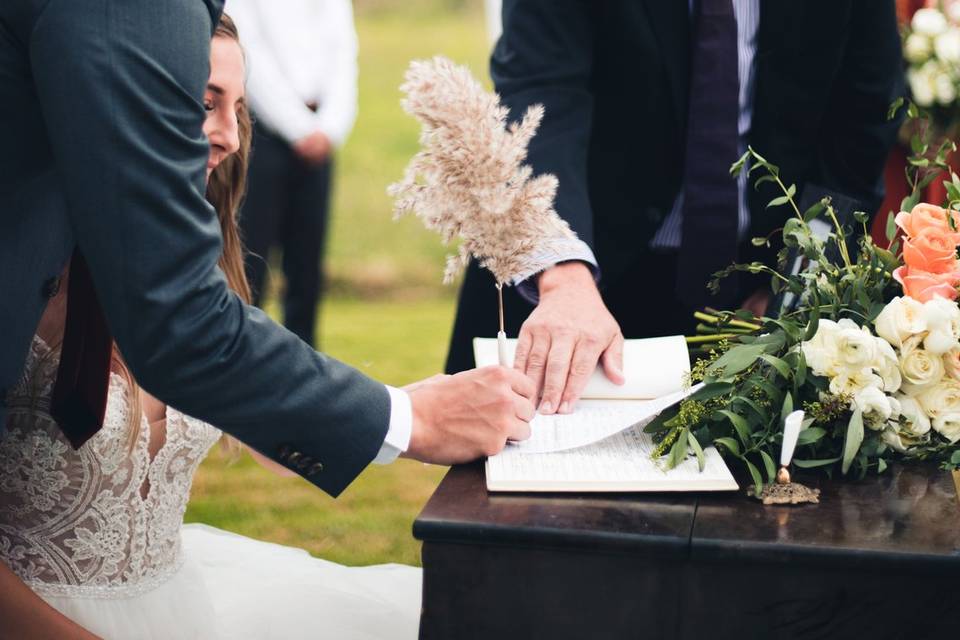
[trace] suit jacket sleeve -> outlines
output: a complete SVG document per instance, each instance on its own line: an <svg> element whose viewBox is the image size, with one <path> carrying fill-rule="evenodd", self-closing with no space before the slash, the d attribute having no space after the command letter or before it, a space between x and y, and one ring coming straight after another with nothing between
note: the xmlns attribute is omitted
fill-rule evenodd
<svg viewBox="0 0 960 640"><path fill-rule="evenodd" d="M312 350L257 309L243 304L229 289L216 263L222 247L217 218L203 196L208 145L201 130L203 112L200 100L208 77L211 23L220 13L199 0L125 0L75 0L48 3L33 24L28 43L33 76L52 151L61 173L76 241L88 262L112 333L132 372L144 388L172 406L222 428L270 457L301 471L285 454L297 452L324 466L308 479L336 496L377 454L389 426L390 402L386 387Z"/></svg>
<svg viewBox="0 0 960 640"><path fill-rule="evenodd" d="M528 107L539 103L545 107L545 115L539 131L531 142L528 159L536 174L552 173L560 180L555 209L593 250L593 221L587 186L587 154L591 130L593 99L589 86L592 72L594 11L591 0L505 0L502 9L503 31L491 57L491 76L504 104L510 108L512 118L519 119Z"/></svg>

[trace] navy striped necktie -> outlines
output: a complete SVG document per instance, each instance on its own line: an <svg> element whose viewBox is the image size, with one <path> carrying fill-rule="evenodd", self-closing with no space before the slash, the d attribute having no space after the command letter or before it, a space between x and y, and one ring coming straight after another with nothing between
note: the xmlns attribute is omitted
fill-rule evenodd
<svg viewBox="0 0 960 640"><path fill-rule="evenodd" d="M738 204L737 182L729 175L729 168L738 156L739 86L738 69L737 24L731 0L699 0L694 9L686 145L683 175L682 239L678 260L677 291L679 299L692 309L710 304L723 307L734 303L735 286L730 281L721 288L722 295L711 299L706 288L712 274L735 261L737 248Z"/></svg>

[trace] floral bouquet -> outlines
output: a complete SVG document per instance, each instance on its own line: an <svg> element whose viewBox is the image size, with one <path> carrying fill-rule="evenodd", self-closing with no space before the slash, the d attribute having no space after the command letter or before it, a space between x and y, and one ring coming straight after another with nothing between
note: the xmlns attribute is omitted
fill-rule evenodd
<svg viewBox="0 0 960 640"><path fill-rule="evenodd" d="M774 182L784 193L769 205L790 207L792 215L782 229L783 244L776 269L760 263L734 265L716 275L712 285L736 270L770 275L774 292L798 301L774 317L755 319L747 311L698 313L702 335L687 339L701 350L691 373L691 383L705 383L701 389L645 427L658 443L654 457L665 456L668 468L680 463L691 451L703 462L702 446L711 443L746 466L757 488L774 481L778 469L774 459L783 441L783 420L797 408L805 412L792 464L862 477L869 472L883 472L892 460L932 460L947 468L960 467L960 308L957 303L960 280L960 212L916 201L920 190L944 171L952 143L937 149L931 160L926 140L918 140L908 177L914 192L904 200L905 210L887 220L887 247L875 245L866 228L867 214L855 213L857 231L841 224L828 197L802 212L795 201L796 187L782 182L778 168L751 149L731 169L732 174L761 172L755 183ZM945 184L951 201L960 201L960 178L955 173ZM817 235L810 224L818 218L828 223L830 233ZM768 238L757 238L755 245L769 244ZM908 105L910 116L918 117L915 106ZM805 268L791 268L800 259Z"/></svg>
<svg viewBox="0 0 960 640"><path fill-rule="evenodd" d="M957 98L960 87L960 4L951 3L945 11L935 8L920 9L914 15L910 24L904 31L903 51L908 64L907 76L913 98L916 104L930 111L936 124L945 131L955 124L960 116L960 103Z"/></svg>

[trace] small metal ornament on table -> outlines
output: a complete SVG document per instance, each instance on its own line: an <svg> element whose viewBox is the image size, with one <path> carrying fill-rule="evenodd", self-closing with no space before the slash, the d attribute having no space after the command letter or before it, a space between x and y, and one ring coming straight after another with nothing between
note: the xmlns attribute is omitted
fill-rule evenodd
<svg viewBox="0 0 960 640"><path fill-rule="evenodd" d="M820 490L808 487L799 483L792 482L788 468L797 443L805 414L801 409L788 415L784 422L784 432L780 460L780 468L776 476L776 482L765 485L758 493L756 486L751 487L747 494L754 496L765 505L782 504L788 504L819 503Z"/></svg>

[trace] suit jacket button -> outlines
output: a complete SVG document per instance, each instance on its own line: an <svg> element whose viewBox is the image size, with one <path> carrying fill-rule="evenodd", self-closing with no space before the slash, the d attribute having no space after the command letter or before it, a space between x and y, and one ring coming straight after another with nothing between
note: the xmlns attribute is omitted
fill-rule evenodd
<svg viewBox="0 0 960 640"><path fill-rule="evenodd" d="M287 444L282 444L284 445L279 446L277 451L279 459L284 460L291 454L292 450L291 446Z"/></svg>
<svg viewBox="0 0 960 640"><path fill-rule="evenodd" d="M317 462L312 465L306 472L307 476L311 477L316 475L323 471L324 467L322 463Z"/></svg>
<svg viewBox="0 0 960 640"><path fill-rule="evenodd" d="M61 281L60 277L52 277L43 282L42 295L48 298L52 298L57 295L60 289Z"/></svg>
<svg viewBox="0 0 960 640"><path fill-rule="evenodd" d="M304 471L313 464L314 460L311 456L303 456L297 464L297 468L301 471Z"/></svg>
<svg viewBox="0 0 960 640"><path fill-rule="evenodd" d="M287 461L289 465L296 465L298 461L302 458L302 454L298 451L294 451L287 456Z"/></svg>

